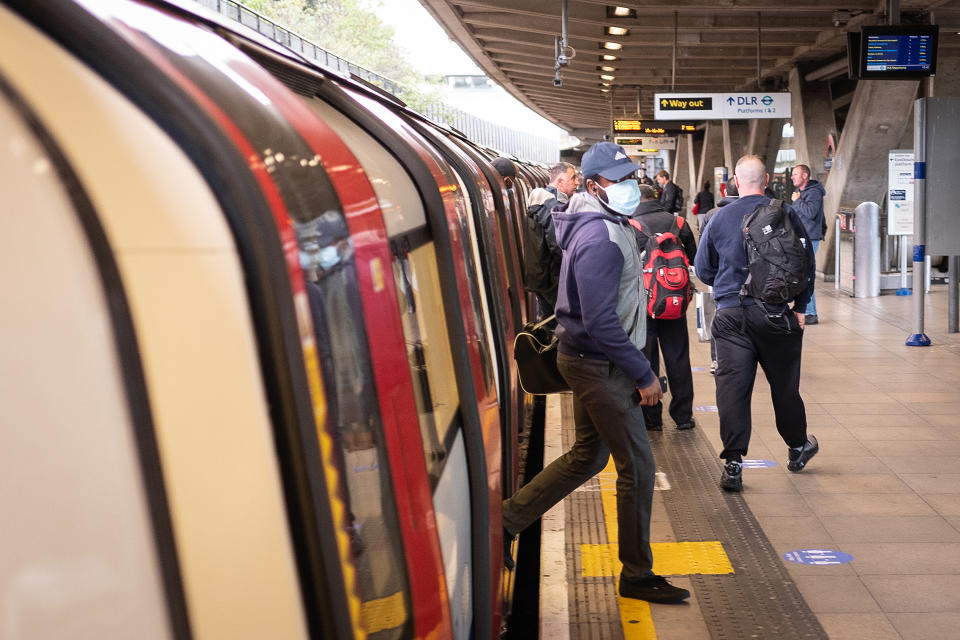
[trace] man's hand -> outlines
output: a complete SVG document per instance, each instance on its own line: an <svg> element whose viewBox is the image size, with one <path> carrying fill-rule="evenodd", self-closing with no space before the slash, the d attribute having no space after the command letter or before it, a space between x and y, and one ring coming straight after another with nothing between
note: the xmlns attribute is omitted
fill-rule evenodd
<svg viewBox="0 0 960 640"><path fill-rule="evenodd" d="M794 201L798 200L801 196L801 192L799 191L794 191L792 195L792 201Z"/></svg>
<svg viewBox="0 0 960 640"><path fill-rule="evenodd" d="M795 315L797 319L799 326L800 330L804 329L805 325L805 313L794 312Z"/></svg>
<svg viewBox="0 0 960 640"><path fill-rule="evenodd" d="M643 388L638 388L641 398L640 405L645 406L654 406L662 399L663 395L660 381L656 378L650 386Z"/></svg>

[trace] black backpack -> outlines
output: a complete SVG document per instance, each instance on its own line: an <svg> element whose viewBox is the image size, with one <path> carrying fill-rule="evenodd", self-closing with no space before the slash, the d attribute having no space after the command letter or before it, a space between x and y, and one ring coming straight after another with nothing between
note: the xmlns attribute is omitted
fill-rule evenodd
<svg viewBox="0 0 960 640"><path fill-rule="evenodd" d="M811 266L803 239L796 231L780 200L772 199L768 203L761 205L742 219L741 228L747 254L749 274L740 292L740 297L749 296L769 304L781 304L790 302L806 289L809 282Z"/></svg>
<svg viewBox="0 0 960 640"><path fill-rule="evenodd" d="M559 202L555 198L547 201L532 211L528 209L524 218L522 245L524 285L527 290L542 295L551 291L555 282L555 275L554 258L546 239L546 233L551 230L541 222L539 214L543 207L547 205L551 208Z"/></svg>
<svg viewBox="0 0 960 640"><path fill-rule="evenodd" d="M680 212L683 208L683 204L684 196L682 188L675 184L676 189L676 193L674 197L674 201L672 205L672 213Z"/></svg>

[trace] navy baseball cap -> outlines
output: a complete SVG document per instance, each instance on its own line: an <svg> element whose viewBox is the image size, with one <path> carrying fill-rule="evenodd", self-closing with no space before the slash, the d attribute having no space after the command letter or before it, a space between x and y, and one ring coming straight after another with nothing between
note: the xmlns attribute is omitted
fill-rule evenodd
<svg viewBox="0 0 960 640"><path fill-rule="evenodd" d="M622 147L612 142L599 142L590 147L581 159L581 169L584 177L600 176L608 180L618 180L629 174L638 170L641 166L631 161Z"/></svg>

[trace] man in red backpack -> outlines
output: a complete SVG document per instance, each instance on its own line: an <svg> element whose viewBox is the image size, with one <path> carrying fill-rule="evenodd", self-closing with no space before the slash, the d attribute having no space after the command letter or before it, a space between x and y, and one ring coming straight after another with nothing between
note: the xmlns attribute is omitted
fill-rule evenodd
<svg viewBox="0 0 960 640"><path fill-rule="evenodd" d="M645 280L650 296L648 311L646 344L643 351L655 374L659 377L660 354L662 350L671 396L669 411L679 430L695 428L692 412L694 391L689 355L689 340L685 314L691 295L688 277L689 266L694 260L697 248L692 230L684 218L669 213L662 208L652 187L640 184L641 201L631 217L631 223L637 231L641 250L650 247L645 258ZM658 402L655 406L643 407L647 430L662 431L662 403ZM654 272L653 262L663 265L673 264L675 273L675 288L671 290ZM671 234L671 238L665 238L663 234Z"/></svg>

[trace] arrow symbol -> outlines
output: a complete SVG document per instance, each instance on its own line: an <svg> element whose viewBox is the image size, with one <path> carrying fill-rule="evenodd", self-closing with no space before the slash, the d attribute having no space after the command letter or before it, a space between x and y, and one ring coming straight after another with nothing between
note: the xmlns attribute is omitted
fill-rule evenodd
<svg viewBox="0 0 960 640"><path fill-rule="evenodd" d="M725 101L727 101L729 105L732 105L734 103L734 99L731 97L730 97Z"/></svg>
<svg viewBox="0 0 960 640"><path fill-rule="evenodd" d="M666 99L662 99L661 102L661 107L665 107L668 105L668 101Z"/></svg>

